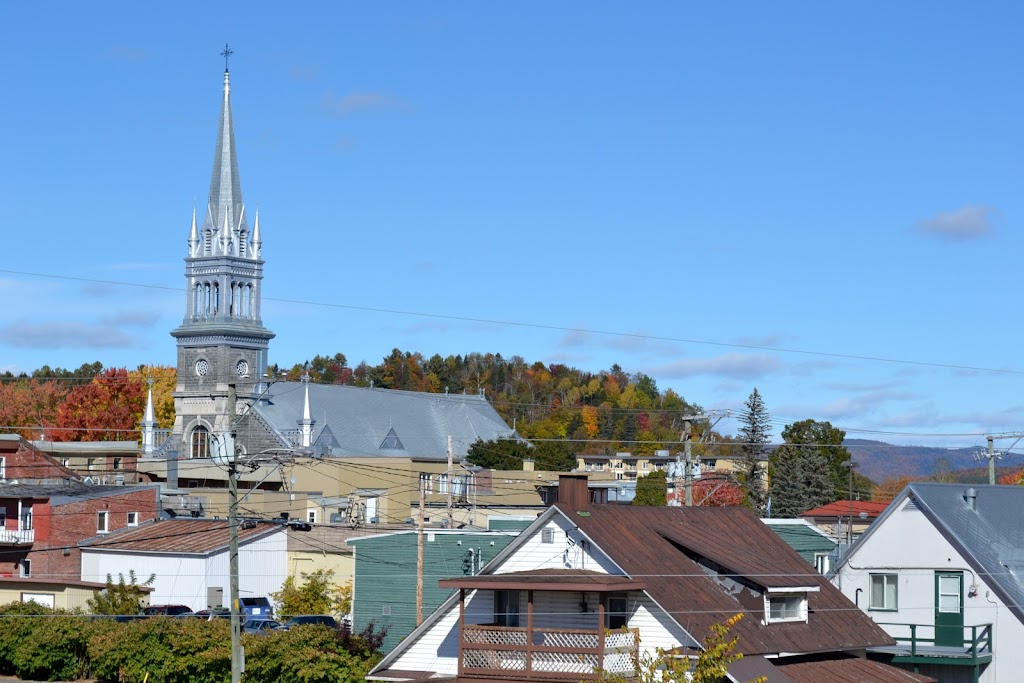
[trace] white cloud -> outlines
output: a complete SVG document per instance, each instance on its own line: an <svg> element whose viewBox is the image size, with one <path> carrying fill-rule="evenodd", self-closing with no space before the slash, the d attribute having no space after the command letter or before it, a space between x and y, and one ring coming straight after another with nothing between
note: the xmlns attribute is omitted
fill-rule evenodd
<svg viewBox="0 0 1024 683"><path fill-rule="evenodd" d="M721 376L736 379L751 379L761 377L782 370L782 364L773 356L731 353L709 358L677 361L650 368L649 374L660 377L679 378L701 375Z"/></svg>
<svg viewBox="0 0 1024 683"><path fill-rule="evenodd" d="M134 339L123 331L107 324L92 325L74 322L62 322L35 324L20 322L0 328L0 343L19 348L41 349L74 348L128 348L134 346Z"/></svg>
<svg viewBox="0 0 1024 683"><path fill-rule="evenodd" d="M917 224L917 231L955 240L962 240L982 238L990 234L993 230L992 218L996 212L992 207L977 205L968 205L947 213L938 213L934 216Z"/></svg>
<svg viewBox="0 0 1024 683"><path fill-rule="evenodd" d="M341 96L329 90L323 97L323 107L332 116L341 117L358 112L379 110L400 109L405 107L406 103L401 99L389 94L380 92L351 92Z"/></svg>

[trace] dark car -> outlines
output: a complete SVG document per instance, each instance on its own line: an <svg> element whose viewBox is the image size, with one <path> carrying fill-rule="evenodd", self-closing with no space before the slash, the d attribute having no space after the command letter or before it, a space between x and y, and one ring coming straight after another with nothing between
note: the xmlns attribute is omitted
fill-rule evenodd
<svg viewBox="0 0 1024 683"><path fill-rule="evenodd" d="M269 619L251 619L244 622L241 626L242 632L251 634L264 635L279 629L283 626L277 621Z"/></svg>
<svg viewBox="0 0 1024 683"><path fill-rule="evenodd" d="M287 630L294 626L313 625L322 625L334 629L339 628L339 623L335 618L329 615L298 615L290 618L280 627L284 630Z"/></svg>
<svg viewBox="0 0 1024 683"><path fill-rule="evenodd" d="M220 619L230 619L230 610L227 608L217 608L213 609L202 610L186 616L209 620Z"/></svg>
<svg viewBox="0 0 1024 683"><path fill-rule="evenodd" d="M143 615L148 616L178 616L192 613L192 609L183 605L150 605L143 608Z"/></svg>

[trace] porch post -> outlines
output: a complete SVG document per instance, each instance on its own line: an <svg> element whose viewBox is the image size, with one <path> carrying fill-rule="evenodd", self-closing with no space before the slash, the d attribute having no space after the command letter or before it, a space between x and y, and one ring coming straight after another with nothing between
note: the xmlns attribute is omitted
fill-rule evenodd
<svg viewBox="0 0 1024 683"><path fill-rule="evenodd" d="M606 594L600 594L598 604L598 656L597 663L600 670L604 671L605 637L605 610Z"/></svg>
<svg viewBox="0 0 1024 683"><path fill-rule="evenodd" d="M532 670L533 643L534 615L534 591L530 589L527 593L528 597L527 632L527 642L525 670L528 677Z"/></svg>
<svg viewBox="0 0 1024 683"><path fill-rule="evenodd" d="M460 587L459 592L459 632L460 636L458 650L457 673L459 677L463 677L463 645L465 641L465 599L466 589Z"/></svg>

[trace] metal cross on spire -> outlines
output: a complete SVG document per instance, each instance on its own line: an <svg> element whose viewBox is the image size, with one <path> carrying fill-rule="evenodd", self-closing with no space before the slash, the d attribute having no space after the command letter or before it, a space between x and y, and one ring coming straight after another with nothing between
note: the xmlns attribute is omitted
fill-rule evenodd
<svg viewBox="0 0 1024 683"><path fill-rule="evenodd" d="M219 54L224 57L225 61L225 71L228 72L228 65L229 57L235 53L232 51L227 43L225 43L224 50Z"/></svg>

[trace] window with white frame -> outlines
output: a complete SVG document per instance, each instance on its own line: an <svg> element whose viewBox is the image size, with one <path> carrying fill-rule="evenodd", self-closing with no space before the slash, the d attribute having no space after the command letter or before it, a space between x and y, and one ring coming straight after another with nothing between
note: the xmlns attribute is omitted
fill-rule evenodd
<svg viewBox="0 0 1024 683"><path fill-rule="evenodd" d="M27 559L24 559L19 562L20 568L20 577L31 577L31 560Z"/></svg>
<svg viewBox="0 0 1024 683"><path fill-rule="evenodd" d="M139 512L127 512L127 526L132 527L137 526L139 522Z"/></svg>
<svg viewBox="0 0 1024 683"><path fill-rule="evenodd" d="M196 426L193 430L190 436L190 445L189 452L190 458L210 458L210 449L209 432L204 426Z"/></svg>
<svg viewBox="0 0 1024 683"><path fill-rule="evenodd" d="M869 609L883 611L896 611L898 607L898 574L870 574Z"/></svg>
<svg viewBox="0 0 1024 683"><path fill-rule="evenodd" d="M307 509L307 523L312 524L317 524L317 509Z"/></svg>
<svg viewBox="0 0 1024 683"><path fill-rule="evenodd" d="M433 489L432 482L432 475L429 473L420 473L420 489L423 494L431 494Z"/></svg>
<svg viewBox="0 0 1024 683"><path fill-rule="evenodd" d="M438 475L438 492L441 494L447 494L449 487L449 473L445 472Z"/></svg>
<svg viewBox="0 0 1024 683"><path fill-rule="evenodd" d="M109 511L99 511L97 514L97 533L109 533Z"/></svg>
<svg viewBox="0 0 1024 683"><path fill-rule="evenodd" d="M5 464L6 458L4 457L0 457L0 479L6 479L6 462Z"/></svg>
<svg viewBox="0 0 1024 683"><path fill-rule="evenodd" d="M828 573L830 569L830 562L829 553L815 553L815 566L818 572L824 575Z"/></svg>
<svg viewBox="0 0 1024 683"><path fill-rule="evenodd" d="M765 596L765 609L766 623L792 622L799 621L807 622L807 595L803 593L770 593Z"/></svg>

